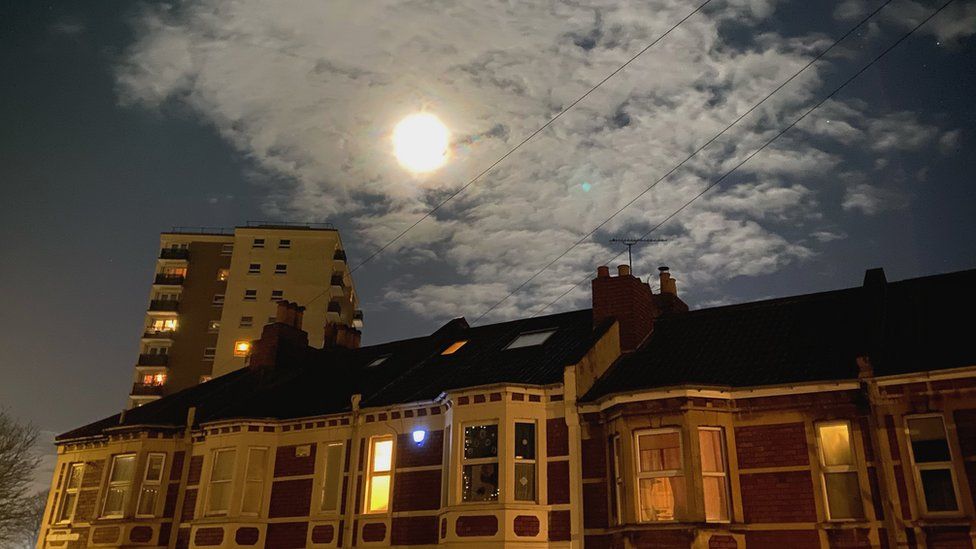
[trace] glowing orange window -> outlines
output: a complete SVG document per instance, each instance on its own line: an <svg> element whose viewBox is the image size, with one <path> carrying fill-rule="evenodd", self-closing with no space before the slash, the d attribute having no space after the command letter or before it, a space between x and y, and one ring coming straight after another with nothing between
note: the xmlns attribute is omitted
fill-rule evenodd
<svg viewBox="0 0 976 549"><path fill-rule="evenodd" d="M455 353L467 343L467 340L460 340L452 344L441 353L443 355L450 355Z"/></svg>

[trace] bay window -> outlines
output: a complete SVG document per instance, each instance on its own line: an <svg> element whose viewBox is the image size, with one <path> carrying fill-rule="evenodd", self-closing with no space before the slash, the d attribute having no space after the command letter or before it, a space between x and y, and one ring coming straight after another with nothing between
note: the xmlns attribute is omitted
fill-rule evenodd
<svg viewBox="0 0 976 549"><path fill-rule="evenodd" d="M140 491L139 500L137 505L136 516L145 516L149 517L154 516L157 502L161 488L164 462L165 462L165 454L161 453L150 453L148 456L146 466Z"/></svg>
<svg viewBox="0 0 976 549"><path fill-rule="evenodd" d="M394 440L392 436L378 436L370 438L370 447L366 489L366 513L373 513L387 512L389 507L392 478L392 467Z"/></svg>
<svg viewBox="0 0 976 549"><path fill-rule="evenodd" d="M248 457L245 472L243 497L241 513L248 515L256 515L260 514L263 498L265 477L267 472L267 461L268 449L259 447L253 447L248 449Z"/></svg>
<svg viewBox="0 0 976 549"><path fill-rule="evenodd" d="M636 451L639 521L672 521L684 515L687 507L682 455L681 434L678 429L659 429L655 430L639 431L634 434Z"/></svg>
<svg viewBox="0 0 976 549"><path fill-rule="evenodd" d="M916 484L921 490L920 498L924 513L942 513L959 511L958 496L944 421L942 417L937 415L906 417L911 453Z"/></svg>
<svg viewBox="0 0 976 549"><path fill-rule="evenodd" d="M497 501L499 496L498 447L498 424L484 424L464 426L464 433L462 463L462 502L476 502Z"/></svg>
<svg viewBox="0 0 976 549"><path fill-rule="evenodd" d="M103 509L102 517L122 517L129 499L134 475L136 457L134 453L124 455L117 455L113 457Z"/></svg>
<svg viewBox="0 0 976 549"><path fill-rule="evenodd" d="M331 443L326 446L325 452L324 475L322 489L322 500L320 510L324 512L338 512L340 505L340 499L343 473L344 443Z"/></svg>
<svg viewBox="0 0 976 549"><path fill-rule="evenodd" d="M208 494L206 512L208 516L228 514L231 492L233 485L233 475L236 449L218 449L213 452L211 472L208 488Z"/></svg>
<svg viewBox="0 0 976 549"><path fill-rule="evenodd" d="M514 496L516 501L536 501L536 426L534 422L516 422L514 430L515 442L514 446L515 476Z"/></svg>
<svg viewBox="0 0 976 549"><path fill-rule="evenodd" d="M817 433L824 492L827 503L828 520L847 520L864 518L864 514L854 449L853 449L850 423L846 421L817 423Z"/></svg>
<svg viewBox="0 0 976 549"><path fill-rule="evenodd" d="M70 465L64 490L61 496L57 517L57 522L70 522L74 517L76 507L78 498L78 494L81 484L85 465L82 463L75 463Z"/></svg>
<svg viewBox="0 0 976 549"><path fill-rule="evenodd" d="M699 444L701 456L701 467L704 503L705 519L709 522L721 522L729 520L729 498L724 438L722 429L714 427L700 427L698 430Z"/></svg>

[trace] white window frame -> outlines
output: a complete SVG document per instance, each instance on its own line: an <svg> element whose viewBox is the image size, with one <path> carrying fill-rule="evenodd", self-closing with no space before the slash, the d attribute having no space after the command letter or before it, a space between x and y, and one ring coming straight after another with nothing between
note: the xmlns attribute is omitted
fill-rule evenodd
<svg viewBox="0 0 976 549"><path fill-rule="evenodd" d="M682 521L683 517L676 516L670 520L645 520L641 515L641 498L640 479L652 478L685 477L684 442L681 429L677 427L667 427L663 428L635 430L632 434L634 461L634 483L637 506L636 507L636 518L639 523L670 523ZM678 469L644 472L640 471L640 435L657 435L677 432L679 442L678 449L681 462ZM687 490L687 482L684 489Z"/></svg>
<svg viewBox="0 0 976 549"><path fill-rule="evenodd" d="M264 238L254 238L252 241L252 248L263 248L265 247L266 239Z"/></svg>
<svg viewBox="0 0 976 549"><path fill-rule="evenodd" d="M271 291L270 298L273 301L280 301L280 300L284 299L284 290L278 289L276 289Z"/></svg>
<svg viewBox="0 0 976 549"><path fill-rule="evenodd" d="M318 511L323 514L338 515L340 511L342 503L343 482L345 475L344 467L345 455L345 443L341 441L324 442L322 452L323 458L322 481L320 489L321 496ZM329 494L325 493L329 478L329 473L331 464L328 458L331 448L339 447L339 465L337 471L338 478L336 485L337 488L332 503L335 507L331 509L325 509Z"/></svg>
<svg viewBox="0 0 976 549"><path fill-rule="evenodd" d="M290 249L291 247L291 239L279 239L278 244L278 248L281 249Z"/></svg>
<svg viewBox="0 0 976 549"><path fill-rule="evenodd" d="M558 331L556 328L548 328L546 329L529 331L520 333L505 346L503 350L516 349L541 346ZM527 343L529 344L520 343L520 340L530 339L534 336L540 335L545 334L545 337L540 341L536 343Z"/></svg>
<svg viewBox="0 0 976 549"><path fill-rule="evenodd" d="M108 477L108 482L102 504L102 518L121 518L125 516L127 505L131 497L133 479L114 481L111 480L118 461L123 458L131 458L136 461L136 454L132 453L114 455ZM119 514L107 514L106 508L109 500L108 495L109 491L114 488L124 490L121 508ZM132 469L134 474L135 468L135 464Z"/></svg>
<svg viewBox="0 0 976 549"><path fill-rule="evenodd" d="M213 489L213 485L217 483L224 483L229 484L231 490L233 490L234 472L236 465L236 447L214 449L211 455L210 474L208 478L206 498L204 502L205 511L204 515L208 517L217 516L229 516L233 492L227 496L227 509L221 509L215 510L211 508L211 496ZM222 453L233 453L231 468L231 475L229 479L213 480L214 471L218 461L218 456Z"/></svg>
<svg viewBox="0 0 976 549"><path fill-rule="evenodd" d="M244 473L244 484L241 496L241 515L246 516L260 516L263 509L264 502L265 480L269 470L268 466L270 451L269 447L263 446L250 446L247 450L247 460ZM264 451L264 467L265 475L257 478L250 478L251 466L253 457L252 453L256 451ZM247 497L249 484L256 484L260 486L257 511L245 511L245 502Z"/></svg>
<svg viewBox="0 0 976 549"><path fill-rule="evenodd" d="M923 515L935 517L959 516L964 513L963 505L960 492L959 481L955 470L947 423L944 415L940 413L927 413L925 414L914 414L904 416L904 431L912 466L912 471L915 484L916 497ZM936 462L916 463L909 425L909 421L915 419L921 419L935 417L941 420L950 461L942 462ZM949 470L957 509L950 511L928 511L926 499L920 472L924 470L945 470Z"/></svg>
<svg viewBox="0 0 976 549"><path fill-rule="evenodd" d="M517 495L518 493L514 483L519 481L517 472L513 477L513 499L518 502L535 503L539 502L539 469L538 465L539 455L539 433L538 422L534 419L515 419L512 425L512 438L513 442L512 453L513 461L515 465L512 471L517 471L519 464L532 465L533 469L533 481L535 485L533 488L533 498L529 500L518 499ZM518 458L514 455L518 445L515 439L517 433L516 424L531 424L533 427L533 452L535 457L531 459Z"/></svg>
<svg viewBox="0 0 976 549"><path fill-rule="evenodd" d="M615 513L612 518L615 525L620 525L624 523L623 516L623 493L625 488L624 477L622 469L622 459L623 455L622 442L622 438L618 432L610 437L611 463L613 470L613 480L614 496L612 504L614 505L613 510Z"/></svg>
<svg viewBox="0 0 976 549"><path fill-rule="evenodd" d="M363 514L389 514L392 508L394 473L395 468L396 444L396 437L392 435L376 435L370 437L367 456L368 460L366 464L366 475L365 498L363 504ZM388 485L387 508L379 510L371 510L370 505L374 479L380 477L388 477L389 481ZM380 442L387 441L391 441L390 469L386 471L378 471L374 470L374 456L376 445Z"/></svg>
<svg viewBox="0 0 976 549"><path fill-rule="evenodd" d="M858 485L858 497L860 498L861 483L858 463L859 461L854 442L855 436L852 423L847 420L828 420L814 422L817 445L817 450L820 469L821 491L824 503L824 512L829 522L853 522L865 520L866 516L864 503L862 497L862 517L836 518L830 516L830 504L826 478L827 474L848 473L855 473ZM827 460L824 451L824 445L821 435L820 426L835 426L842 425L847 427L853 464L847 465L827 465Z"/></svg>
<svg viewBox="0 0 976 549"><path fill-rule="evenodd" d="M85 471L85 462L76 462L69 465L67 469L67 475L64 481L64 489L60 495L56 520L57 524L69 523L73 521L77 507L80 490L82 484ZM71 486L72 472L76 470L80 470L78 485L73 487ZM68 501L68 496L74 496L70 504L72 508L67 513L65 506Z"/></svg>
<svg viewBox="0 0 976 549"><path fill-rule="evenodd" d="M254 320L253 316L245 315L240 317L239 324L239 328L248 328L253 326L253 322Z"/></svg>
<svg viewBox="0 0 976 549"><path fill-rule="evenodd" d="M166 460L166 454L159 452L151 452L147 456L135 513L135 517L152 517L156 516L156 512L162 492L163 478L165 470ZM151 488L156 487L156 499L153 504L152 511L148 514L140 514L139 511L147 488ZM159 478L154 480L148 478L151 463L154 458L160 458L159 473Z"/></svg>
<svg viewBox="0 0 976 549"><path fill-rule="evenodd" d="M501 456L503 452L503 434L498 420L483 420L462 423L459 435L459 451L460 455L458 473L458 503L465 505L474 505L495 504L502 501L502 490L504 482L501 466ZM499 493L496 499L490 500L477 500L465 501L463 484L464 472L464 467L468 465L478 465L495 463L498 476L497 487ZM496 443L498 447L494 457L480 458L465 458L464 446L466 437L466 429L470 427L486 427L489 426L496 426Z"/></svg>
<svg viewBox="0 0 976 549"><path fill-rule="evenodd" d="M204 349L203 360L210 361L214 360L216 353L216 347L208 347Z"/></svg>
<svg viewBox="0 0 976 549"><path fill-rule="evenodd" d="M248 268L247 274L260 274L261 272L261 263L249 263Z"/></svg>
<svg viewBox="0 0 976 549"><path fill-rule="evenodd" d="M243 296L243 301L256 301L258 296L258 289L245 289Z"/></svg>
<svg viewBox="0 0 976 549"><path fill-rule="evenodd" d="M274 274L287 274L288 266L287 264L275 264Z"/></svg>
<svg viewBox="0 0 976 549"><path fill-rule="evenodd" d="M718 432L720 455L722 468L722 472L711 471L707 472L702 468L701 473L702 477L722 478L722 486L725 493L725 503L726 507L725 511L728 517L725 519L708 519L707 514L705 518L707 523L724 524L730 523L732 514L731 501L731 494L729 484L729 469L725 431L723 427L717 426L697 426L696 435L701 431ZM699 443L699 459L701 456L701 444L699 435L698 441ZM701 458L699 462L701 465Z"/></svg>

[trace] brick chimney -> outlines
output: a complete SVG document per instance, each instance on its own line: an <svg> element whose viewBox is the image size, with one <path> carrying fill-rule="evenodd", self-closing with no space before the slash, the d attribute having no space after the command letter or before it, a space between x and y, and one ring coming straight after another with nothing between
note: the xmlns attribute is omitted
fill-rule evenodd
<svg viewBox="0 0 976 549"><path fill-rule="evenodd" d="M275 367L280 362L279 358L286 347L295 350L305 350L308 346L308 333L302 330L302 323L305 307L299 306L296 302L279 301L276 315L275 322L264 326L260 340L253 342L248 360L248 367L253 368Z"/></svg>
<svg viewBox="0 0 976 549"><path fill-rule="evenodd" d="M342 347L350 349L355 349L360 347L361 339L361 331L351 326L327 322L324 329L324 348L337 347Z"/></svg>
<svg viewBox="0 0 976 549"><path fill-rule="evenodd" d="M620 327L621 350L626 352L635 350L653 330L654 319L666 313L687 311L688 307L677 295L676 284L666 267L661 270L662 293L654 295L649 285L632 275L630 265L618 265L617 276L611 276L608 266L598 266L597 277L592 280L593 323L598 325L608 318L616 319Z"/></svg>

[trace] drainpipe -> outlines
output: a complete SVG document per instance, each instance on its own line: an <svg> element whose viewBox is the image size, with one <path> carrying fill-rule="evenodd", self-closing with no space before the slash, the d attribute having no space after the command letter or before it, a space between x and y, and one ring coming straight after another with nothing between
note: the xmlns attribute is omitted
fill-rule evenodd
<svg viewBox="0 0 976 549"><path fill-rule="evenodd" d="M353 394L351 398L352 418L351 417L352 432L350 438L350 453L349 470L347 480L349 484L346 495L345 507L346 511L343 515L344 526L343 531L342 547L351 547L354 533L354 517L356 513L356 490L358 479L359 447L359 426L361 394Z"/></svg>
<svg viewBox="0 0 976 549"><path fill-rule="evenodd" d="M874 376L870 357L862 356L856 359L858 367L861 391L866 395L869 407L868 419L871 441L875 451L876 464L875 469L879 477L878 483L884 514L884 521L889 547L903 547L907 545L907 539L904 534L904 529L897 514L894 503L897 492L893 475L893 470L892 458L889 453L890 447L882 444L881 430L884 428L880 389Z"/></svg>
<svg viewBox="0 0 976 549"><path fill-rule="evenodd" d="M190 406L187 412L185 429L183 434L184 446L184 459L180 476L180 481L177 487L178 492L170 535L170 539L168 543L168 549L175 549L179 533L179 527L181 523L181 516L185 498L190 464L192 457L192 430L195 419L196 407Z"/></svg>
<svg viewBox="0 0 976 549"><path fill-rule="evenodd" d="M565 420L567 424L569 455L569 475L571 487L570 508L571 517L570 548L575 549L583 548L584 536L584 525L583 508L581 427L577 404L577 379L576 366L566 367L563 376Z"/></svg>

